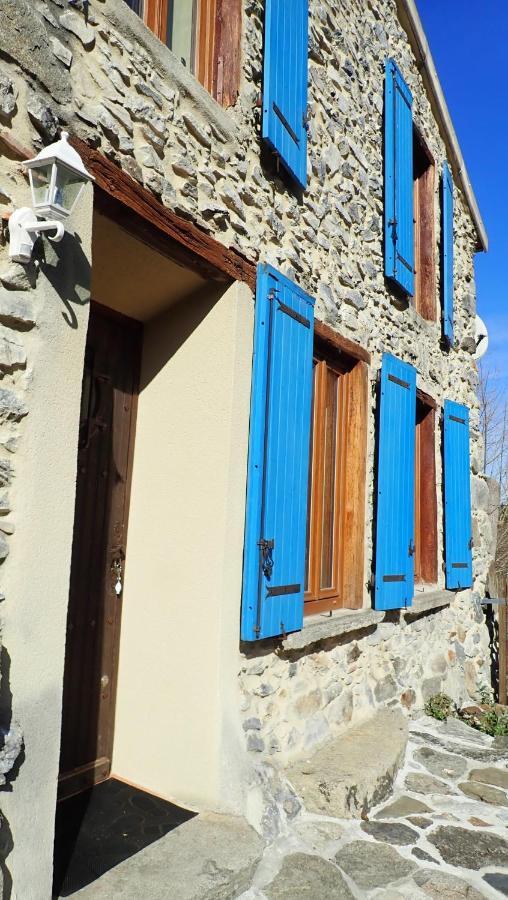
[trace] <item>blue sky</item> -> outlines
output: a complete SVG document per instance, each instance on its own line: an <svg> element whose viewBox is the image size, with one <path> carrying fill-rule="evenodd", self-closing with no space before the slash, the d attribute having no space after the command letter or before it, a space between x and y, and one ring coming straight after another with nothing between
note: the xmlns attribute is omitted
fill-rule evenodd
<svg viewBox="0 0 508 900"><path fill-rule="evenodd" d="M473 187L489 237L489 253L476 255L477 307L489 330L490 345L486 360L489 368L497 369L508 394L508 293L507 280L508 258L508 83L507 66L508 0L421 0L416 1Z"/></svg>

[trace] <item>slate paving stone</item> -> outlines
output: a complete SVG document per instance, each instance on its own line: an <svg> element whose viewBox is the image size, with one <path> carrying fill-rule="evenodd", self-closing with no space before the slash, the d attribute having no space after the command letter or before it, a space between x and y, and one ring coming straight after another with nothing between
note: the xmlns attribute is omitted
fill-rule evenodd
<svg viewBox="0 0 508 900"><path fill-rule="evenodd" d="M394 801L375 814L374 819L385 818L399 818L408 816L412 814L428 813L432 812L431 808L421 801L407 796L403 796Z"/></svg>
<svg viewBox="0 0 508 900"><path fill-rule="evenodd" d="M504 873L486 873L483 877L487 884L488 884L495 889L501 894L508 897L508 874Z"/></svg>
<svg viewBox="0 0 508 900"><path fill-rule="evenodd" d="M268 900L292 900L296 897L309 900L355 900L354 896L344 878L335 865L318 857L302 853L296 853L285 857L282 867L269 886L264 888L263 891Z"/></svg>
<svg viewBox="0 0 508 900"><path fill-rule="evenodd" d="M419 828L423 829L427 828L433 824L432 820L423 816L414 815L408 817L408 821Z"/></svg>
<svg viewBox="0 0 508 900"><path fill-rule="evenodd" d="M414 847L411 852L417 859L428 862L439 864L438 860L425 851L418 847Z"/></svg>
<svg viewBox="0 0 508 900"><path fill-rule="evenodd" d="M478 869L485 866L502 866L508 864L508 841L493 833L466 829L454 826L440 826L427 835L427 839L438 849L444 861L454 866L472 869Z"/></svg>
<svg viewBox="0 0 508 900"><path fill-rule="evenodd" d="M484 764L493 763L506 759L506 747L504 748L495 744L483 747L464 742L459 746L452 740L448 740L444 737L440 735L428 734L424 732L413 731L410 736L424 746L431 745L436 746L453 754L460 752L461 756L471 760L475 760Z"/></svg>
<svg viewBox="0 0 508 900"><path fill-rule="evenodd" d="M484 895L480 893L471 885L459 878L449 873L441 872L434 870L423 869L416 873L413 877L414 882L418 885L425 895L431 898L439 898L439 900L484 900Z"/></svg>
<svg viewBox="0 0 508 900"><path fill-rule="evenodd" d="M417 868L417 864L403 857L392 846L358 840L351 843L342 848L335 856L336 862L345 873L362 889L372 889L378 887L385 887L391 883L409 875Z"/></svg>
<svg viewBox="0 0 508 900"><path fill-rule="evenodd" d="M472 781L459 783L458 788L467 796L497 806L503 806L508 807L508 799L505 793L497 788L490 785Z"/></svg>
<svg viewBox="0 0 508 900"><path fill-rule="evenodd" d="M469 780L483 783L495 786L508 791L508 770L495 767L488 767L486 768L474 768L469 774Z"/></svg>
<svg viewBox="0 0 508 900"><path fill-rule="evenodd" d="M467 764L465 760L456 755L444 753L436 750L431 747L425 746L419 748L414 755L414 759L422 764L431 774L440 778L458 778L464 775L467 768Z"/></svg>
<svg viewBox="0 0 508 900"><path fill-rule="evenodd" d="M449 718L438 727L437 731L446 737L450 737L488 747L491 743L491 737L476 730L459 719Z"/></svg>
<svg viewBox="0 0 508 900"><path fill-rule="evenodd" d="M452 787L445 782L430 775L422 773L410 772L405 779L405 785L407 789L416 793L420 793L424 794L433 793L450 794L454 793Z"/></svg>
<svg viewBox="0 0 508 900"><path fill-rule="evenodd" d="M379 841L392 844L405 845L415 843L419 836L417 831L402 823L379 822L375 821L371 822L362 822L361 827L364 832Z"/></svg>

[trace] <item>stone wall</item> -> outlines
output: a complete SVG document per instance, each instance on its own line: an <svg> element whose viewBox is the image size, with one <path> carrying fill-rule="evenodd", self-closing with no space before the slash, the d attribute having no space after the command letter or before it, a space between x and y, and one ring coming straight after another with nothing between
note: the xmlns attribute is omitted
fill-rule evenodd
<svg viewBox="0 0 508 900"><path fill-rule="evenodd" d="M476 694L479 686L490 684L489 642L484 615L478 599L468 591L458 592L450 605L419 613L372 614L368 616L351 612L347 629L343 633L292 649L291 641L275 650L266 646L263 653L244 659L240 672L243 724L248 749L268 759L284 762L305 752L350 724L368 717L380 706L399 706L408 714L422 708L429 697L443 690L460 704ZM358 629L351 623L354 615L359 615Z"/></svg>

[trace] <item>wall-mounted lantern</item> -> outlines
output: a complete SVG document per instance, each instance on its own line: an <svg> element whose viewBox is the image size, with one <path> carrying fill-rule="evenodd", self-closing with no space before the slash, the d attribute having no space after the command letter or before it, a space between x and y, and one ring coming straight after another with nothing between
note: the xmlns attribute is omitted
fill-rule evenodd
<svg viewBox="0 0 508 900"><path fill-rule="evenodd" d="M25 263L30 261L34 244L41 232L55 232L54 236L48 233L49 238L56 242L62 240L64 233L63 221L70 215L77 203L86 183L94 180L85 168L79 155L68 142L68 133L63 131L60 140L46 147L33 159L26 162L24 166L28 169L32 199L32 208L24 207L14 211L9 220L10 247L9 256L14 261Z"/></svg>

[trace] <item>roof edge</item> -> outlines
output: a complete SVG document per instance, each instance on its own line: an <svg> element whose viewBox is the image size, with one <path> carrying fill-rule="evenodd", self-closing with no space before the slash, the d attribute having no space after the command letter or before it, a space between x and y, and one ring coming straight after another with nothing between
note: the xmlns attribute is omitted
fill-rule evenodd
<svg viewBox="0 0 508 900"><path fill-rule="evenodd" d="M487 252L488 248L488 237L460 148L429 46L414 0L396 0L399 18L403 27L407 34L416 57L418 66L427 84L435 114L450 152L450 160L461 184L472 218L477 234L477 249Z"/></svg>

